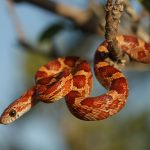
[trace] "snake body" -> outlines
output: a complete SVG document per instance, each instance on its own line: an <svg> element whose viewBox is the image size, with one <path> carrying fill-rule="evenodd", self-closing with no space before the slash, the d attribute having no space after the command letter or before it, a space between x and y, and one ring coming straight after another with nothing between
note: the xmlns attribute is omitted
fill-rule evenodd
<svg viewBox="0 0 150 150"><path fill-rule="evenodd" d="M16 100L7 107L4 111L0 118L0 122L3 124L8 124L14 121L20 117L29 110L40 101L47 103L51 103L60 99L64 97L67 105L71 113L78 118L84 120L101 120L113 115L120 111L124 106L127 100L128 96L128 84L127 80L121 71L114 66L110 62L110 56L109 45L106 39L97 49L94 58L94 71L97 79L108 91L102 95L94 97L90 97L92 86L93 79L89 63L85 60L80 59L79 57L71 56L63 58L59 58L55 60L51 61L44 65L36 72L35 77L35 85L25 92L20 98ZM150 63L150 43L147 43L132 36L126 35L122 35L115 37L118 43L118 47L131 58L139 62L146 63Z"/></svg>

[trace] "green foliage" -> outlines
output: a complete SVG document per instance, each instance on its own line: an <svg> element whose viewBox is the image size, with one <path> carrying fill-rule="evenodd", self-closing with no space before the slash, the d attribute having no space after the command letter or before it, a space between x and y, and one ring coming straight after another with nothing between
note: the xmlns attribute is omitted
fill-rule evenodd
<svg viewBox="0 0 150 150"><path fill-rule="evenodd" d="M40 67L48 62L50 59L48 61L48 58L36 53L26 53L25 58L26 56L26 60L24 65L24 69L26 81L26 85L27 87L32 86L34 82L34 78L35 74Z"/></svg>
<svg viewBox="0 0 150 150"><path fill-rule="evenodd" d="M64 29L64 24L63 26L62 22L57 22L59 23L56 23L47 27L42 33L39 37L39 42L41 42L48 39L49 40L60 31L63 29Z"/></svg>
<svg viewBox="0 0 150 150"><path fill-rule="evenodd" d="M69 130L69 123L67 124L68 126L67 130L68 134L68 141L71 150L75 150L79 149L86 150L134 150L132 149L141 150L149 150L150 148L149 137L150 133L149 118L149 112L144 111L141 115L126 118L122 119L118 120L120 119L115 120L115 116L113 120L107 120L96 122L87 123L81 122L77 122L77 120L74 121L76 121L74 126L73 127L73 122L71 122L70 133Z"/></svg>
<svg viewBox="0 0 150 150"><path fill-rule="evenodd" d="M139 0L139 1L150 13L150 1L148 0Z"/></svg>

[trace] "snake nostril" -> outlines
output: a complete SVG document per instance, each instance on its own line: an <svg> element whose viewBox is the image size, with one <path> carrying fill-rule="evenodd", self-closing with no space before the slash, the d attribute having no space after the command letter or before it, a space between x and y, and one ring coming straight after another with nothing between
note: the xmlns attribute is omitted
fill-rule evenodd
<svg viewBox="0 0 150 150"><path fill-rule="evenodd" d="M16 110L12 109L9 113L9 116L14 117L16 116Z"/></svg>

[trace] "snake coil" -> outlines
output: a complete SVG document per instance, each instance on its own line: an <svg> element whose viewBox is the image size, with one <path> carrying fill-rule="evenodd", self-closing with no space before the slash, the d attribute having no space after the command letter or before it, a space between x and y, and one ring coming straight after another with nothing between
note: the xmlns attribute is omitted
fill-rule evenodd
<svg viewBox="0 0 150 150"><path fill-rule="evenodd" d="M90 93L92 88L92 75L91 71L90 66L86 60L83 60L78 57L72 56L63 58L59 58L55 60L51 61L44 65L36 72L35 77L35 85L28 90L19 98L12 103L5 109L0 118L0 123L4 124L8 124L14 121L32 108L37 102L42 101L46 103L50 103L58 100L65 97L66 103L71 113L78 118L84 120L101 120L113 115L120 111L124 106L127 100L128 96L128 82L123 73L110 63L109 58L108 42L104 41L97 49L94 58L94 69L96 77L101 84L109 91L99 96L95 97L90 97ZM150 63L150 43L147 43L132 36L126 35L121 35L116 37L118 44L119 48L131 58L138 62L146 63Z"/></svg>

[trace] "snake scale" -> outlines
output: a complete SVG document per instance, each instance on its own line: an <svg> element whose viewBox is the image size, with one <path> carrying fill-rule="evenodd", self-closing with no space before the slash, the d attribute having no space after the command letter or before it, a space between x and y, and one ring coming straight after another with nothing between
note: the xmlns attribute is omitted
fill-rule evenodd
<svg viewBox="0 0 150 150"><path fill-rule="evenodd" d="M100 44L95 53L94 60L94 71L97 79L108 91L102 95L94 97L90 97L92 86L93 79L90 66L88 62L79 58L80 57L70 56L63 58L59 58L49 62L38 70L35 75L35 85L28 90L19 98L13 102L5 109L0 118L0 124L9 124L13 122L24 114L40 101L47 103L51 103L55 101L59 100L64 97L67 105L71 113L79 119L91 121L96 120L101 120L113 115L120 111L124 106L127 100L128 96L128 84L127 80L122 72L110 63L109 59L110 55L109 46L108 42L106 40L101 44ZM124 53L134 60L138 62L145 63L150 63L150 43L147 43L135 37L128 35L121 35L116 37L118 44L119 49Z"/></svg>

